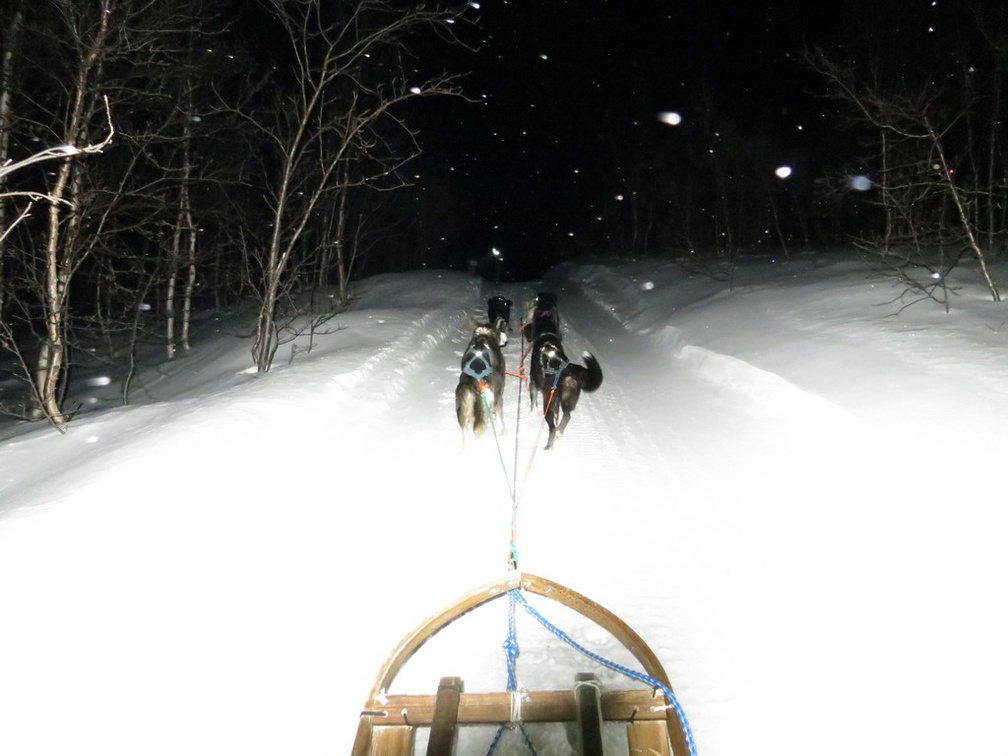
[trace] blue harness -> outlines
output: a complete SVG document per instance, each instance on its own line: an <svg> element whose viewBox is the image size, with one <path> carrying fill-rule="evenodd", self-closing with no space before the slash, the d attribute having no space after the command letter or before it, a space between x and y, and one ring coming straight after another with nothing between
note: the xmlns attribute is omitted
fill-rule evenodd
<svg viewBox="0 0 1008 756"><path fill-rule="evenodd" d="M472 350L469 354L469 358L462 367L462 373L471 377L480 382L483 381L491 375L493 371L488 348L485 347L481 350Z"/></svg>
<svg viewBox="0 0 1008 756"><path fill-rule="evenodd" d="M544 376L553 376L553 387L556 387L563 372L570 363L570 362L562 357L558 350L554 348L549 350L542 361L542 365Z"/></svg>

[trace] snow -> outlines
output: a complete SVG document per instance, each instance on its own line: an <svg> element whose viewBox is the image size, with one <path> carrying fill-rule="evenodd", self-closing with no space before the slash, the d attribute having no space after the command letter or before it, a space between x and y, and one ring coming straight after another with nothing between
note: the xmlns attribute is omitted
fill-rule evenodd
<svg viewBox="0 0 1008 756"><path fill-rule="evenodd" d="M130 407L113 406L119 385L93 381L82 413L63 435L37 424L0 425L0 754L341 754L351 747L360 708L388 652L421 621L471 590L505 576L513 504L508 485L518 477L517 534L522 569L570 586L620 615L659 654L691 723L700 754L1003 754L1008 671L1003 425L1008 413L1008 312L974 281L961 281L949 313L929 302L903 308L900 286L840 256L743 263L732 286L656 261L568 264L536 283L495 285L451 271L381 275L359 283L354 309L337 315L313 338L282 347L270 374L255 376L239 321L205 319L191 352L138 377ZM606 374L601 390L583 397L567 433L550 453L514 377L509 380L505 429L461 443L452 398L470 322L496 293L520 302L540 290L556 290L569 355L592 351ZM401 692L434 692L440 675L461 674L468 690L504 689L506 608L493 601L424 647L397 682ZM570 669L583 669L527 618L519 622L518 678L523 687L570 687ZM582 643L624 664L614 640L557 604L531 596L532 604ZM521 345L514 337L504 353L513 368Z"/></svg>

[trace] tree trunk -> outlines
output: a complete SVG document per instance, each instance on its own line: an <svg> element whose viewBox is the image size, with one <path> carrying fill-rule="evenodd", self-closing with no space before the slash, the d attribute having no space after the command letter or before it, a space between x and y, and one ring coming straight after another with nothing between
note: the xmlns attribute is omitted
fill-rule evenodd
<svg viewBox="0 0 1008 756"><path fill-rule="evenodd" d="M974 227L969 218L966 205L961 192L954 182L952 172L946 158L940 138L933 128L927 123L928 131L940 160L942 175L946 186L958 214L961 225L966 236L970 247L980 266L983 277L994 301L1000 301L1000 294L996 283L993 278L988 266L985 254L978 242Z"/></svg>
<svg viewBox="0 0 1008 756"><path fill-rule="evenodd" d="M987 205L987 250L994 250L997 233L996 223L999 194L1003 197L1003 190L997 186L996 167L996 160L999 142L998 137L1000 133L1001 89L1004 78L1002 68L998 65L996 75L996 85L993 89L994 100L989 118L989 139L986 171L987 187L986 199Z"/></svg>
<svg viewBox="0 0 1008 756"><path fill-rule="evenodd" d="M35 382L36 415L47 416L54 424L61 425L67 420L62 411L60 385L66 366L65 322L68 304L68 291L73 273L80 260L76 258L80 219L76 212L81 191L81 176L74 157L68 156L60 162L55 183L49 194L49 213L45 253L46 257L42 305L45 319L44 341L40 349ZM83 53L76 75L66 125L65 135L72 154L76 154L76 145L87 144L87 116L96 98L95 82L101 78L101 68L110 25L111 0L103 0L100 5L98 26ZM65 207L73 209L64 217Z"/></svg>
<svg viewBox="0 0 1008 756"><path fill-rule="evenodd" d="M23 15L19 6L8 21L4 37L2 50L3 56L0 65L0 165L6 165L9 161L9 139L12 116L11 99L14 74L14 52ZM0 196L0 322L3 321L5 310L5 292L6 288L4 279L5 257L5 233L7 229L7 201ZM5 191L6 176L0 176L0 195Z"/></svg>
<svg viewBox="0 0 1008 756"><path fill-rule="evenodd" d="M166 358L170 361L175 357L175 303L178 269L179 249L181 242L182 213L180 209L173 232L172 245L169 261L170 268L167 282L165 298Z"/></svg>
<svg viewBox="0 0 1008 756"><path fill-rule="evenodd" d="M62 424L66 420L59 405L59 382L64 366L66 348L64 339L65 295L70 276L67 269L62 247L68 234L61 233L62 205L60 201L65 196L73 167L72 161L68 158L63 161L59 168L50 203L43 308L45 315L45 333L38 360L35 385L37 407L36 416L48 417L53 423Z"/></svg>
<svg viewBox="0 0 1008 756"><path fill-rule="evenodd" d="M269 372L278 344L275 320L275 312L280 279L278 275L269 275L267 284L260 307L257 320L256 333L252 351L253 358L258 372Z"/></svg>
<svg viewBox="0 0 1008 756"><path fill-rule="evenodd" d="M347 187L340 191L337 213L337 220L335 232L335 238L338 278L338 300L341 307L345 308L349 303L349 285L353 255L348 253L346 239L346 202L348 191Z"/></svg>
<svg viewBox="0 0 1008 756"><path fill-rule="evenodd" d="M197 230L193 221L191 210L187 208L186 220L188 235L188 274L184 291L183 306L183 321L181 342L184 350L188 351L191 347L190 336L192 301L197 276L196 261L197 237Z"/></svg>

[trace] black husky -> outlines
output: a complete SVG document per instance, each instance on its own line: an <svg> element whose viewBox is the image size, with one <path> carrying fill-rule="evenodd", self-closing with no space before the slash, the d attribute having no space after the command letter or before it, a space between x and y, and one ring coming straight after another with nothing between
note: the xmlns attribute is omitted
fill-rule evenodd
<svg viewBox="0 0 1008 756"><path fill-rule="evenodd" d="M490 419L487 406L503 428L503 391L505 379L505 362L501 348L502 332L492 325L478 324L474 328L472 337L462 357L461 372L456 390L456 411L458 423L464 438L466 430L470 428L477 437L483 432Z"/></svg>
<svg viewBox="0 0 1008 756"><path fill-rule="evenodd" d="M488 322L501 333L501 340L500 344L502 347L506 346L510 329L510 319L511 309L513 304L511 300L499 295L489 298L487 303L488 307Z"/></svg>
<svg viewBox="0 0 1008 756"><path fill-rule="evenodd" d="M591 353L583 351L584 366L569 362L564 352L559 335L545 332L536 339L532 348L529 390L530 404L534 408L537 391L542 395L544 417L550 431L545 449L552 449L557 435L562 435L568 424L582 391L593 392L601 386L603 375L600 365ZM560 420L561 409L564 415Z"/></svg>
<svg viewBox="0 0 1008 756"><path fill-rule="evenodd" d="M547 333L555 334L557 338L561 336L559 313L557 307L557 299L554 292L541 292L528 304L528 320L524 327L524 334L527 341L533 342L540 336Z"/></svg>

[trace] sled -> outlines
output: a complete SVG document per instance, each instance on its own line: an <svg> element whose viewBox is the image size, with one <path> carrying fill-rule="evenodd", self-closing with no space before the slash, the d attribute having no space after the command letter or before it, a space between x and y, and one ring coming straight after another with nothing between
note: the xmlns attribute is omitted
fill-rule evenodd
<svg viewBox="0 0 1008 756"><path fill-rule="evenodd" d="M516 727L531 723L563 723L574 732L573 740L580 756L602 756L602 723L625 722L628 756L690 756L692 737L668 695L672 695L670 681L658 658L639 635L615 614L571 589L541 577L516 572L503 579L469 593L453 605L426 620L402 640L381 669L362 711L351 756L413 756L418 728L429 728L426 756L451 756L456 753L459 727L470 726ZM630 652L650 679L660 682L662 687L603 690L593 674L578 673L570 690L522 691L519 718L515 722L514 691L465 693L463 680L457 677L442 677L437 691L423 694L387 694L399 671L424 643L460 617L492 600L507 596L514 589L551 599L571 609L605 629Z"/></svg>

